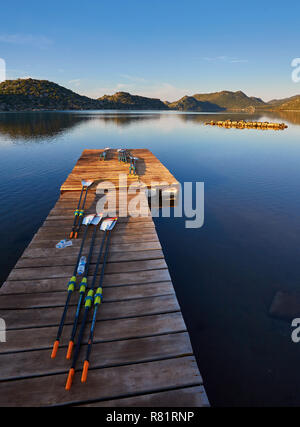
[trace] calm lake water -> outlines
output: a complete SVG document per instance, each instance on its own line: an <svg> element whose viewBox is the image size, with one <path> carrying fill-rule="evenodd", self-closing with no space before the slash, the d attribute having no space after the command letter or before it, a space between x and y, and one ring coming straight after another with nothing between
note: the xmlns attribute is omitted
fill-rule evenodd
<svg viewBox="0 0 300 427"><path fill-rule="evenodd" d="M300 405L300 344L293 344L290 337L291 329L290 323L269 318L268 311L276 290L292 290L300 288L300 166L300 115L294 114L279 117L259 115L252 116L223 114L216 117L286 121L290 128L284 131L267 131L228 129L204 126L204 122L217 115L150 112L113 112L48 113L0 113L0 228L1 236L0 283L4 280L58 198L60 186L72 169L83 149L110 147L148 148L160 159L179 181L203 181L205 185L205 223L201 229L184 229L184 219L159 219L155 220L180 304L186 321L211 405Z"/></svg>

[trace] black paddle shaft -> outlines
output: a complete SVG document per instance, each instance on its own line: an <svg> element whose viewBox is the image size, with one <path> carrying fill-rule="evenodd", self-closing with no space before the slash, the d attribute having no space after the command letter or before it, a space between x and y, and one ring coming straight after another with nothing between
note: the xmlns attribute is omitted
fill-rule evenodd
<svg viewBox="0 0 300 427"><path fill-rule="evenodd" d="M75 215L73 224L73 228L77 225L76 224L78 217L80 207L83 193L84 189L84 185L81 190L81 191L78 203L77 208L74 215ZM74 231L73 229L71 230Z"/></svg>
<svg viewBox="0 0 300 427"><path fill-rule="evenodd" d="M75 236L76 238L80 230L82 224L84 212L87 196L89 187L87 187L86 190L84 198L83 203L79 212L79 218L76 227L76 223L72 230L75 234Z"/></svg>
<svg viewBox="0 0 300 427"><path fill-rule="evenodd" d="M80 348L84 332L86 322L91 305L91 301L87 302L88 297L90 299L89 294L86 299L86 302L84 314L81 324L80 330L77 342L73 359L71 368L75 369L77 360L79 355ZM92 284L89 292L93 291L95 286L96 279L101 258L105 241L106 239L107 231L106 229L100 248L96 265L95 272L94 272Z"/></svg>

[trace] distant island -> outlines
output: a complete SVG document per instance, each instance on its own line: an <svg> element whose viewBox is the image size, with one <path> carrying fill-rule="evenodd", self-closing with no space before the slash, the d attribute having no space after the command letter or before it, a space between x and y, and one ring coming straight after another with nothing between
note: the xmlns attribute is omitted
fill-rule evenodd
<svg viewBox="0 0 300 427"><path fill-rule="evenodd" d="M164 102L159 99L139 96L124 92L118 92L113 95L105 95L97 99L93 99L78 94L53 82L28 78L29 79L6 80L0 84L0 111L43 111L48 110L52 111L59 110L107 110L111 109L118 110L170 110L192 112L219 112L234 111L238 112L277 111L300 111L300 95L296 95L292 97L283 99L275 99L265 103L261 98L250 97L241 91L225 91L203 94L196 94L192 96L185 96L177 101L173 102Z"/></svg>

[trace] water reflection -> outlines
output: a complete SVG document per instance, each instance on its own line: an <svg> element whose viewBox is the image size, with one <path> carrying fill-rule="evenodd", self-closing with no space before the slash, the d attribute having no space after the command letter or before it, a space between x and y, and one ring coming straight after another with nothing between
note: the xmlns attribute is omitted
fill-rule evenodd
<svg viewBox="0 0 300 427"><path fill-rule="evenodd" d="M278 112L268 112L267 116L273 119L277 119L286 121L292 124L300 125L300 112L292 111L282 111Z"/></svg>
<svg viewBox="0 0 300 427"><path fill-rule="evenodd" d="M130 125L151 120L158 120L161 118L161 114L157 113L151 114L143 114L139 113L141 114L130 114L126 115L122 114L104 114L98 115L96 120L98 120L102 121L107 124L110 124L115 125L119 127L126 127Z"/></svg>
<svg viewBox="0 0 300 427"><path fill-rule="evenodd" d="M138 122L142 122L160 118L160 114L129 114L125 116L124 114L104 114L98 112L94 114L86 113L79 114L75 112L31 112L29 113L4 113L0 114L0 134L13 140L23 139L28 140L38 140L46 138L52 138L64 133L88 121L100 122L114 125L118 127L125 127Z"/></svg>
<svg viewBox="0 0 300 427"><path fill-rule="evenodd" d="M22 139L34 140L54 137L65 132L70 129L88 120L86 117L70 113L44 113L36 112L34 113L4 113L0 114L0 134L10 138L13 140Z"/></svg>
<svg viewBox="0 0 300 427"><path fill-rule="evenodd" d="M40 140L53 138L85 123L90 121L106 125L124 128L144 122L157 121L171 119L176 115L175 124L178 119L185 122L202 125L206 122L212 120L225 120L229 118L232 120L240 120L261 121L269 119L280 121L284 120L292 124L300 125L300 112L262 112L250 114L242 113L227 113L209 114L181 113L167 112L163 114L159 112L148 113L144 112L127 113L121 112L96 112L47 112L13 113L0 113L0 135L8 137L13 141L20 139L25 140Z"/></svg>
<svg viewBox="0 0 300 427"><path fill-rule="evenodd" d="M180 115L181 119L188 122L192 122L196 123L203 124L208 121L212 120L217 121L215 120L219 120L221 121L231 119L229 120L235 121L244 120L259 121L262 116L261 114L251 114L239 113L241 114L233 113L218 113L217 115L215 114L208 114L194 115L186 114Z"/></svg>

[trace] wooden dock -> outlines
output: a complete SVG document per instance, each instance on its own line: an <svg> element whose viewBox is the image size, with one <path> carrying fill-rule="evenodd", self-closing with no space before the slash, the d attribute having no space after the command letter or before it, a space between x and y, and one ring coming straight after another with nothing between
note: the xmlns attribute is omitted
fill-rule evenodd
<svg viewBox="0 0 300 427"><path fill-rule="evenodd" d="M68 313L61 343L56 360L50 358L52 346L55 339L66 296L67 283L72 273L81 241L82 232L77 240L73 240L73 246L63 249L56 249L55 244L63 238L67 238L73 222L73 213L77 203L82 179L107 180L116 183L118 195L127 189L118 186L118 173L128 174L128 166L118 162L115 150L110 153L107 161L99 161L101 150L85 150L61 189L61 194L57 202L8 277L0 292L0 317L6 321L6 343L0 343L0 406L52 406L63 405L116 407L139 406L169 406L194 407L209 406L202 380L193 352L189 337L180 309L145 195L140 197L145 213L142 217L129 216L120 218L112 234L108 261L103 287L103 302L99 312L87 383L80 384L83 354L80 358L72 389L66 392L64 387L70 364L65 358L77 297L75 293ZM129 150L140 159L137 166L138 175L128 179L128 185L142 181L148 187L152 180L176 185L177 181L149 150ZM88 195L86 213L95 213L98 196L93 186ZM92 260L90 275L95 267L96 253ZM120 200L117 205L118 210L124 207ZM86 347L88 330L82 346ZM97 246L102 237L98 231Z"/></svg>

